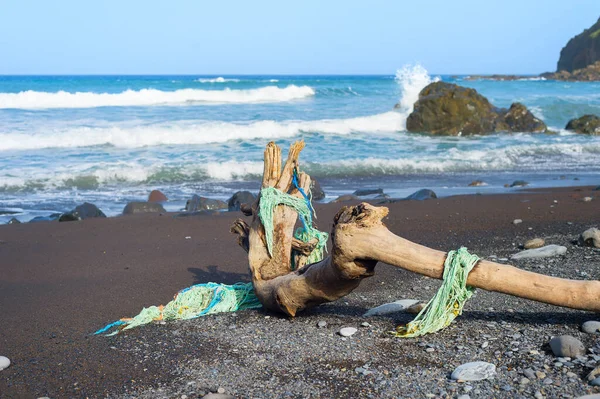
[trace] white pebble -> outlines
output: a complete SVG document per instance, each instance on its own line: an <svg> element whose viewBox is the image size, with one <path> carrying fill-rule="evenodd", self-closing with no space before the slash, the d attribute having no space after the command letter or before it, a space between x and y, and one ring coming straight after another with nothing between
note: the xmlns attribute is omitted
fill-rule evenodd
<svg viewBox="0 0 600 399"><path fill-rule="evenodd" d="M463 364L456 368L452 373L451 378L455 380L470 381L476 381L480 380L493 378L496 374L496 368L494 364L489 363L481 361L472 362Z"/></svg>
<svg viewBox="0 0 600 399"><path fill-rule="evenodd" d="M357 329L353 327L344 327L339 330L339 334L344 337L349 337L353 335L357 332Z"/></svg>
<svg viewBox="0 0 600 399"><path fill-rule="evenodd" d="M9 359L8 358L4 356L0 356L0 371L5 369L9 367L11 363Z"/></svg>
<svg viewBox="0 0 600 399"><path fill-rule="evenodd" d="M589 197L584 197L583 200L585 202L590 202L592 201L592 197L591 197L587 196Z"/></svg>
<svg viewBox="0 0 600 399"><path fill-rule="evenodd" d="M515 219L514 221L513 219L513 224L515 225L519 224L523 222L522 219Z"/></svg>

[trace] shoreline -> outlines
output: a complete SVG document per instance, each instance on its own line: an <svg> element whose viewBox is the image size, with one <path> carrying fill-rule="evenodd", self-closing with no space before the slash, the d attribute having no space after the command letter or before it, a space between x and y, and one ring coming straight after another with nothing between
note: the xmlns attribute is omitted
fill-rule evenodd
<svg viewBox="0 0 600 399"><path fill-rule="evenodd" d="M404 316L367 320L372 325L344 342L336 333L336 327L367 321L360 315L368 308L401 298L429 299L435 291L436 282L384 265L377 266L376 275L363 283L353 294L336 302L310 310L291 320L260 310L210 316L189 321L145 326L112 338L90 336L93 331L118 318L136 315L142 307L167 303L178 290L197 283L249 281L246 256L229 233L229 224L242 215L239 211L182 218L149 214L86 220L68 223L43 223L0 226L0 290L6 323L0 329L0 353L14 363L0 374L0 397L161 397L214 391L221 386L236 397L275 397L291 391L291 397L330 396L339 391L341 397L365 397L369 395L443 395L435 390L438 385L453 396L463 391L464 385L448 382L447 375L459 361L475 357L495 363L499 370L498 379L471 384L498 397L513 397L519 389L544 389L548 397L597 392L584 381L586 367L573 367L580 380L545 387L540 379L523 388L518 383L509 391L503 391L526 365L552 365L554 357L545 350L549 334L566 333L578 336L590 347L595 346L593 337L580 335L578 326L595 315L483 292L467 305L465 314L443 332L416 339L398 341L385 336ZM508 262L538 272L565 277L599 279L600 251L580 249L568 243L583 231L600 224L600 201L592 187L567 187L556 189L527 189L511 194L463 195L420 201L406 201L382 205L391 208L385 223L391 231L407 239L445 251L464 245L482 257L511 255L524 240L538 236L569 247L568 255L559 262ZM527 349L506 357L497 345L509 345L502 322L531 339ZM328 232L337 209L356 202L315 204L318 227ZM293 364L276 346L283 333L287 337L283 346L303 362ZM490 350L480 349L482 333L490 335ZM373 373L365 376L353 371L367 363ZM316 321L327 320L329 327L317 330ZM434 345L433 356L419 345ZM393 370L401 365L412 375ZM531 357L528 350L538 350L542 355ZM585 195L594 197L591 202L582 202ZM517 218L524 220L519 226L511 223ZM455 350L456 345L467 347L468 351ZM355 392L343 391L344 383ZM497 327L486 326L494 320Z"/></svg>

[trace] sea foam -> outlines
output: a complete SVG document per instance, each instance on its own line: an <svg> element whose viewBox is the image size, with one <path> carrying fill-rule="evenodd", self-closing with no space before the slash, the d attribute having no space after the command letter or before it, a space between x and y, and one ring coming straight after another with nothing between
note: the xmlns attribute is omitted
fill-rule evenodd
<svg viewBox="0 0 600 399"><path fill-rule="evenodd" d="M87 147L106 145L128 148L168 145L193 145L224 142L234 140L273 139L293 137L305 133L314 133L346 135L355 132L390 133L398 131L403 122L402 116L394 111L370 116L341 119L330 119L310 121L277 121L265 120L248 123L237 123L213 121L181 121L176 123L132 126L125 124L103 127L76 127L49 129L45 127L30 133L14 132L0 133L0 151L13 150L26 150L48 148L64 148Z"/></svg>
<svg viewBox="0 0 600 399"><path fill-rule="evenodd" d="M0 93L0 109L35 109L112 107L135 106L171 105L242 103L265 103L282 102L300 99L313 96L315 92L310 86L302 86L290 85L284 88L269 86L254 89L240 90L234 90L227 88L220 90L183 89L172 91L163 91L154 89L128 90L119 93L69 92L63 91L53 92L25 91L17 93Z"/></svg>
<svg viewBox="0 0 600 399"><path fill-rule="evenodd" d="M420 91L432 82L436 82L440 80L440 78L436 77L432 79L428 72L423 66L418 64L414 65L406 65L401 69L397 70L395 79L399 86L400 90L400 99L398 103L397 109L404 117L404 123L401 130L405 130L406 120L414 108L414 104L418 99Z"/></svg>

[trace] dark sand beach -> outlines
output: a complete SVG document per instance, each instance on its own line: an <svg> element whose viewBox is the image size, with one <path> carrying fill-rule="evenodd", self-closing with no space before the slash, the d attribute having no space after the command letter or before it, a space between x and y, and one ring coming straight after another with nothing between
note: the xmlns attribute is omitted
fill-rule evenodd
<svg viewBox="0 0 600 399"><path fill-rule="evenodd" d="M310 310L290 319L258 310L210 316L189 321L148 325L114 337L91 336L93 331L116 319L137 314L145 306L167 303L178 290L197 283L249 281L246 255L229 232L229 225L243 214L232 212L216 215L176 218L170 214L115 217L64 223L53 222L0 226L0 310L0 355L10 357L12 365L0 373L0 398L168 397L197 398L221 387L234 397L393 397L412 398L455 397L467 393L472 397L532 397L537 393L549 398L572 397L599 391L584 379L600 354L598 337L580 332L581 323L599 318L596 314L566 309L481 291L466 305L464 314L442 332L414 339L396 339L385 333L412 316L400 315L367 319L361 316L369 308L401 298L430 299L440 283L380 263L375 274L345 299ZM527 239L543 236L548 244L567 245L567 255L532 261L507 262L532 271L575 279L600 279L600 251L576 246L571 242L588 227L600 227L600 192L588 187L560 189L545 189L502 195L474 195L387 204L391 211L385 222L392 232L416 242L445 251L464 246L482 257L508 258ZM585 362L559 366L547 345L552 335L570 334L582 340L591 356ZM498 372L496 379L466 384L452 382L448 376L460 363L481 359L495 364ZM343 204L316 204L319 228L329 231L334 214ZM360 328L357 334L344 340L336 332L345 325ZM545 374L522 384L526 368ZM319 329L316 322L327 321L327 326ZM591 202L583 202L585 196L595 197ZM513 219L522 219L523 223L514 226Z"/></svg>

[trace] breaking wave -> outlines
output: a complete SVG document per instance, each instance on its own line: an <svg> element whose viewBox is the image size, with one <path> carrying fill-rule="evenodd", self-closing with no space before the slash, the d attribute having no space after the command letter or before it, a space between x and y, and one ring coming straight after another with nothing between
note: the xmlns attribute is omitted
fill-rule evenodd
<svg viewBox="0 0 600 399"><path fill-rule="evenodd" d="M64 91L52 92L25 91L17 93L0 93L0 109L35 109L68 108L118 107L129 106L176 105L198 104L249 103L265 103L282 102L300 99L313 96L316 92L311 87L290 85L284 88L269 86L254 89L240 90L234 90L227 88L219 90L182 89L174 91L163 91L154 89L128 90L119 93L69 92Z"/></svg>
<svg viewBox="0 0 600 399"><path fill-rule="evenodd" d="M204 83L215 83L240 82L240 79L232 78L228 78L219 77L215 78L201 78L197 79L197 82Z"/></svg>
<svg viewBox="0 0 600 399"><path fill-rule="evenodd" d="M18 132L0 133L0 151L13 150L24 150L48 148L69 148L107 145L126 148L143 147L163 145L191 145L226 142L232 140L274 139L291 137L306 133L314 133L346 135L355 132L381 133L398 131L403 122L402 116L394 111L370 116L345 119L331 119L311 121L272 121L266 120L248 123L236 123L211 121L201 122L188 121L171 124L146 125L130 127L121 126L105 127L77 127L58 129L30 134Z"/></svg>
<svg viewBox="0 0 600 399"><path fill-rule="evenodd" d="M397 70L395 79L400 88L401 97L396 107L400 113L402 113L404 117L404 124L402 128L404 131L406 120L414 108L414 103L418 100L420 91L432 82L436 82L440 80L440 78L436 77L432 79L425 68L418 64L414 65L406 65L401 69Z"/></svg>

